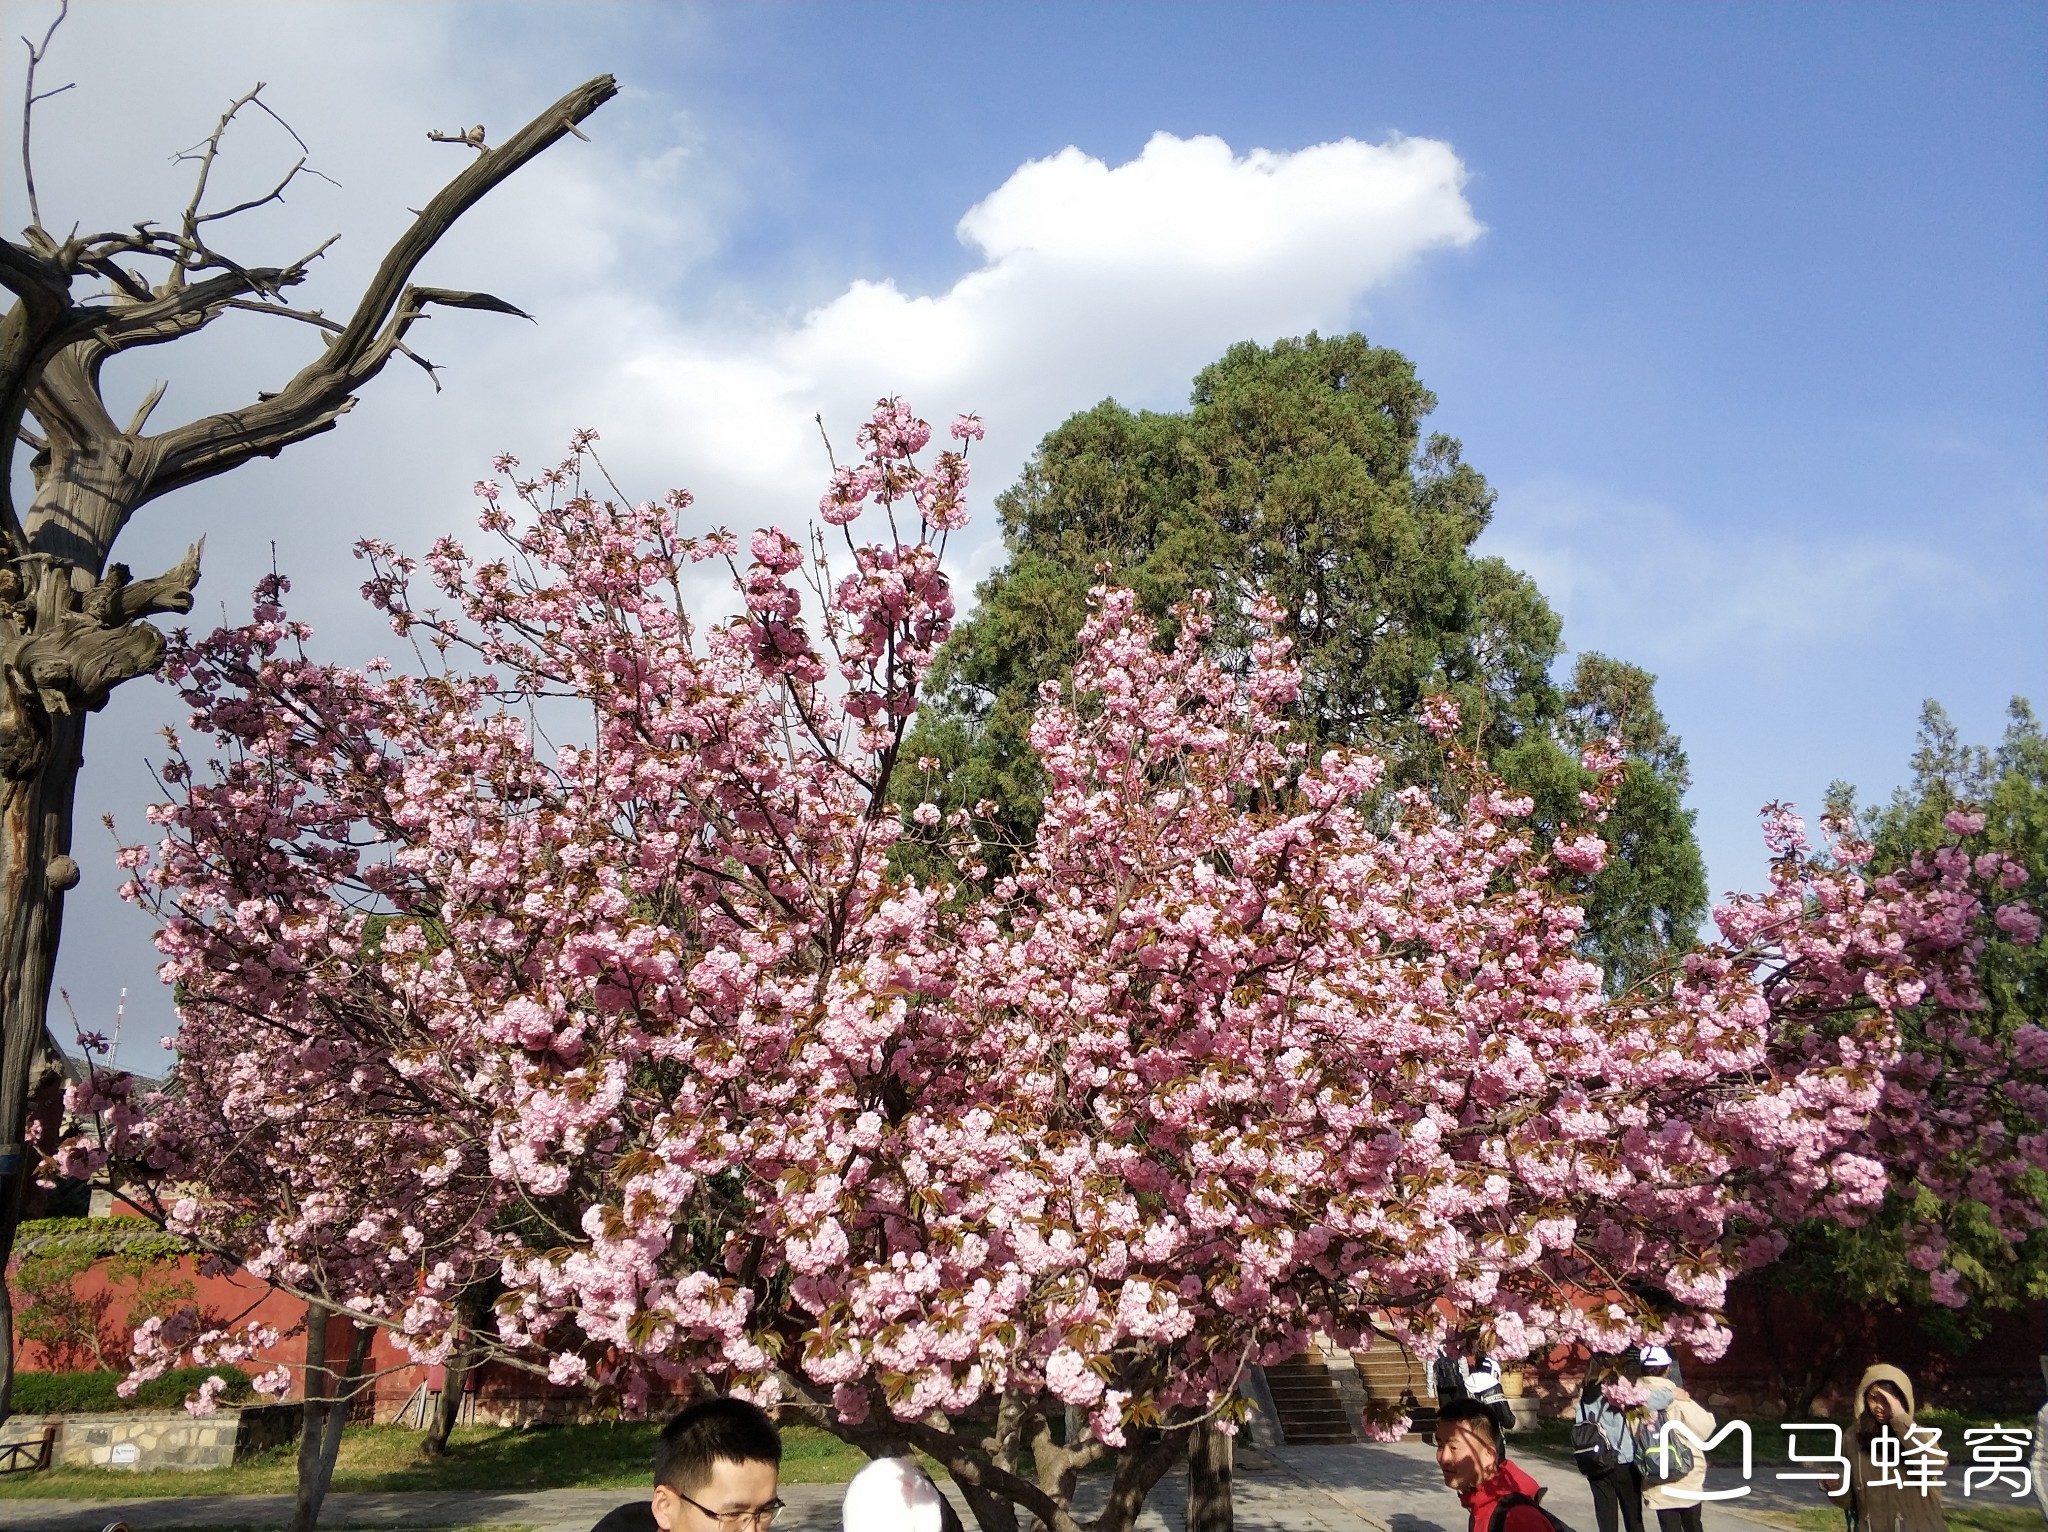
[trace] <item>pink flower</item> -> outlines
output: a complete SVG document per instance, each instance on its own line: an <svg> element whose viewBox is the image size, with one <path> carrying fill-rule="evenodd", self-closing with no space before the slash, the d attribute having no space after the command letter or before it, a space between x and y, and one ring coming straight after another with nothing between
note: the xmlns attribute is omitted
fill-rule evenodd
<svg viewBox="0 0 2048 1532"><path fill-rule="evenodd" d="M1645 1407L1648 1402L1648 1387L1641 1379L1613 1378L1602 1384L1602 1394L1611 1404L1624 1409Z"/></svg>
<svg viewBox="0 0 2048 1532"><path fill-rule="evenodd" d="M1559 863L1575 872L1589 876L1597 874L1607 863L1608 847L1605 839L1592 835L1582 835L1569 840L1559 840L1552 846L1553 855Z"/></svg>
<svg viewBox="0 0 2048 1532"><path fill-rule="evenodd" d="M1013 845L992 802L952 817L894 770L956 614L940 535L962 519L963 454L917 463L930 429L893 397L861 429L861 460L827 486L821 524L881 498L900 541L758 531L718 622L705 560L742 561L737 537L678 533L679 499L619 505L583 489L580 445L481 508L486 552L442 538L420 559L372 546L366 598L429 657L425 674L323 663L267 578L247 624L170 638L165 666L192 720L170 746L147 843L121 852L132 900L151 913L180 1016L175 1079L162 1089L103 1071L73 1085L61 1166L120 1165L221 1272L340 1302L418 1362L445 1361L486 1303L496 1345L555 1383L656 1412L683 1378L769 1400L790 1380L846 1419L983 1420L1000 1405L1071 1403L1105 1444L1139 1421L1190 1419L1228 1399L1242 1369L1388 1325L1410 1353L1438 1351L1449 1323L1489 1327L1498 1357L1661 1341L1720 1355L1728 1280L1779 1255L1804 1221L1861 1217L1896 1185L1973 1203L1988 1237L2022 1243L2040 1222L2033 1181L2048 1158L2048 1028L2000 1029L1976 971L1985 931L2035 935L2011 859L1952 846L1879 876L1829 826L1818 850L1790 807L1767 810L1768 884L1717 909L1719 933L1620 995L1588 955L1581 875L1606 865L1602 824L1625 780L1618 739L1587 746L1585 787L1555 820L1454 747L1444 783L1391 785L1377 757L1336 748L1311 761L1294 737L1303 678L1270 602L1224 648L1199 597L1164 631L1130 589L1098 587L1065 675L1039 689L1029 735L1044 782L1035 829ZM129 1387L172 1366L267 1360L279 1337L181 1306L137 1326ZM1939 1302L1963 1295L1932 1221L1910 1238ZM1450 742L1459 709L1435 696L1422 722ZM540 733L568 704L579 722L563 744Z"/></svg>
<svg viewBox="0 0 2048 1532"><path fill-rule="evenodd" d="M2041 926L2040 918L2023 904L2014 903L2000 906L1994 914L1995 924L2017 944L2024 946L2034 944L2039 938Z"/></svg>
<svg viewBox="0 0 2048 1532"><path fill-rule="evenodd" d="M215 1413L219 1397L226 1391L226 1380L218 1374L212 1374L204 1379L196 1393L184 1400L184 1407L189 1414L195 1417L204 1417Z"/></svg>

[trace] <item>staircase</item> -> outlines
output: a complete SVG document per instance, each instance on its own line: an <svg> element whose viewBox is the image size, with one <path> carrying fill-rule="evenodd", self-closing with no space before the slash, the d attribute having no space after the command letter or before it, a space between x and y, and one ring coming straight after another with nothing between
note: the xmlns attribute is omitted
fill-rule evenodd
<svg viewBox="0 0 2048 1532"><path fill-rule="evenodd" d="M1336 1386L1320 1358L1313 1352L1263 1369L1272 1396L1281 1434L1288 1445L1351 1443L1357 1439L1343 1408Z"/></svg>
<svg viewBox="0 0 2048 1532"><path fill-rule="evenodd" d="M1351 1353L1368 1400L1374 1403L1412 1401L1407 1410L1411 1419L1411 1433L1423 1441L1431 1440L1436 1417L1433 1397L1428 1392L1428 1365L1405 1350L1398 1341L1380 1332L1371 1351Z"/></svg>

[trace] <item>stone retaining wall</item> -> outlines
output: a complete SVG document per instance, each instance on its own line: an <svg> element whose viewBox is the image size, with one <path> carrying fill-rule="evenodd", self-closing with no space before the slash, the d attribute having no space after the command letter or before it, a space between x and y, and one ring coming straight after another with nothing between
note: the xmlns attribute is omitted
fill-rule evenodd
<svg viewBox="0 0 2048 1532"><path fill-rule="evenodd" d="M220 1410L209 1416L195 1418L182 1410L165 1412L136 1411L48 1416L16 1414L0 1428L0 1443L38 1440L47 1425L59 1426L52 1466L200 1470L224 1467L297 1436L303 1415L299 1404L284 1404Z"/></svg>

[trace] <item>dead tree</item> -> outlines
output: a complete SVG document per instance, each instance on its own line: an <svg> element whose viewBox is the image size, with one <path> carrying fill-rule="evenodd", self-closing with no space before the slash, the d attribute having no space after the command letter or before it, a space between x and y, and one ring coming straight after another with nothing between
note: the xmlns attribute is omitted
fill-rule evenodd
<svg viewBox="0 0 2048 1532"><path fill-rule="evenodd" d="M5 1271L34 1164L24 1142L30 1069L43 1032L67 891L80 879L70 842L86 714L103 707L117 685L157 669L166 641L148 617L190 611L203 539L169 572L142 579L109 558L127 520L147 502L331 429L394 356L434 370L410 345L412 329L433 306L526 315L490 294L414 285L411 275L439 239L490 190L566 135L617 92L610 74L583 83L494 148L478 128L451 137L475 152L389 249L351 312L340 320L287 302L327 244L281 266L242 265L215 248L216 230L235 215L280 198L309 168L303 153L266 195L224 208L208 208L208 181L230 126L250 108L269 113L260 84L230 105L210 134L184 156L195 166L191 198L173 225L142 221L127 231L53 236L40 211L29 145L35 105L59 91L38 91L36 74L63 12L29 53L22 140L29 223L18 242L0 239L0 283L13 297L0 329L0 591L0 1087L0 1271ZM177 341L228 314L246 312L298 322L319 333L321 353L280 386L243 406L150 432L161 384L124 425L110 414L99 383L103 363L120 352ZM7 1418L13 1371L11 1300L0 1280L0 1420ZM25 513L14 503L12 469L17 444L31 448L34 495Z"/></svg>

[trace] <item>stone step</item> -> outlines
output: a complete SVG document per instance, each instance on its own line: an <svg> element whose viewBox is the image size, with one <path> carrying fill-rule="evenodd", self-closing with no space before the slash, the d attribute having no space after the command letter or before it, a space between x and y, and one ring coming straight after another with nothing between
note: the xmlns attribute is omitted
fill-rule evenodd
<svg viewBox="0 0 2048 1532"><path fill-rule="evenodd" d="M1283 1440L1291 1444L1349 1443L1356 1439L1335 1384L1319 1357L1309 1354L1265 1368L1265 1377L1272 1396Z"/></svg>

